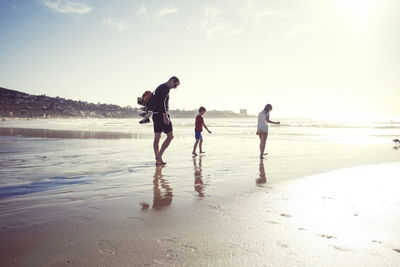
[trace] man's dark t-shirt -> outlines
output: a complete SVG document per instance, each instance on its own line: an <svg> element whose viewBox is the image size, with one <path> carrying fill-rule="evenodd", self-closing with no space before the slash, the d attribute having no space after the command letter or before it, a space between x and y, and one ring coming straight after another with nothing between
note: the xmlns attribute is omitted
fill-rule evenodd
<svg viewBox="0 0 400 267"><path fill-rule="evenodd" d="M157 106L154 110L154 112L164 113L168 112L169 108L169 96L170 88L168 87L166 83L159 85L156 89L154 93L157 102Z"/></svg>

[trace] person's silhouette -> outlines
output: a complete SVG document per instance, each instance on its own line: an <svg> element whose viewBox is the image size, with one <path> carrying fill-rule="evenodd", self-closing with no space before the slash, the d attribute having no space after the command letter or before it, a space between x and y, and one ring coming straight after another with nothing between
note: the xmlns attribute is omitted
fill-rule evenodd
<svg viewBox="0 0 400 267"><path fill-rule="evenodd" d="M204 189L204 184L202 178L202 156L199 156L199 161L197 165L197 158L193 157L194 173L194 188L196 192L197 192L199 197L203 197L205 196L203 191Z"/></svg>
<svg viewBox="0 0 400 267"><path fill-rule="evenodd" d="M155 172L153 182L153 203L152 207L153 209L157 209L165 207L171 204L173 196L172 189L169 185L167 179L163 178L162 171L163 167L165 167L165 165L157 165L155 169ZM141 202L140 204L143 210L147 210L150 206L149 204L145 202ZM162 189L164 189L164 192L162 192Z"/></svg>
<svg viewBox="0 0 400 267"><path fill-rule="evenodd" d="M260 160L259 169L259 176L256 180L256 185L259 186L263 186L265 185L267 181L265 172L264 163L262 159Z"/></svg>

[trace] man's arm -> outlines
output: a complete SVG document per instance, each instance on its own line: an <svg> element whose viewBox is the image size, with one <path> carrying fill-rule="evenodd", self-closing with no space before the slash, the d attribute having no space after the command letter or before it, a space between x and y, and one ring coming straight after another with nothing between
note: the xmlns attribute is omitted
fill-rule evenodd
<svg viewBox="0 0 400 267"><path fill-rule="evenodd" d="M165 124L170 124L170 120L168 114L168 105L167 100L168 102L169 89L161 88L164 90L159 90L158 95L158 100L160 104L160 111L163 115L163 120Z"/></svg>
<svg viewBox="0 0 400 267"><path fill-rule="evenodd" d="M170 120L169 116L167 112L163 113L163 118L164 124L170 125L168 124L170 124Z"/></svg>

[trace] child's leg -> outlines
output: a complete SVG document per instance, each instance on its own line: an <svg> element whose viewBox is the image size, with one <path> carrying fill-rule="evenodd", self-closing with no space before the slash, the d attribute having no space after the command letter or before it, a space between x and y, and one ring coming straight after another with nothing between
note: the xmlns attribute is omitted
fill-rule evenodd
<svg viewBox="0 0 400 267"><path fill-rule="evenodd" d="M260 158L263 158L264 153L265 149L267 135L264 133L260 133L259 138L260 136Z"/></svg>
<svg viewBox="0 0 400 267"><path fill-rule="evenodd" d="M198 155L196 153L196 149L200 139L196 139L196 141L195 141L192 153L194 155Z"/></svg>
<svg viewBox="0 0 400 267"><path fill-rule="evenodd" d="M204 153L204 150L203 152L202 147L203 139L201 138L199 142L199 145L200 153Z"/></svg>

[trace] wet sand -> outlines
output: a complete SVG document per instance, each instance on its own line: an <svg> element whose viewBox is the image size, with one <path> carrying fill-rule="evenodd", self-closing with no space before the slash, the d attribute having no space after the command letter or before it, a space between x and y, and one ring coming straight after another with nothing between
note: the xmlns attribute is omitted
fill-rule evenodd
<svg viewBox="0 0 400 267"><path fill-rule="evenodd" d="M175 208L170 207L168 188L160 194L155 191L153 203L143 209L138 209L138 204L129 197L91 203L83 208L77 203L63 207L35 208L36 223L24 226L25 216L14 218L14 223L2 221L0 250L2 266L157 266L202 266L206 265L233 266L349 266L353 265L370 266L397 266L400 262L400 203L397 190L399 185L398 174L400 164L382 164L345 169L308 177L261 191L234 196L229 202L204 199L190 204L180 203ZM376 175L380 175L378 184Z"/></svg>
<svg viewBox="0 0 400 267"><path fill-rule="evenodd" d="M103 139L53 139L38 137L29 138L14 136L0 138L1 189L0 194L0 266L261 266L395 266L400 264L400 198L398 193L400 165L398 161L399 151L385 144L347 145L307 141L270 139L268 145L269 156L261 162L257 157L257 139L231 136L207 136L204 144L207 152L205 156L192 158L190 154L193 138L176 138L164 158L169 162L166 167L156 167L151 159L151 138ZM29 181L21 181L21 176L29 177ZM231 150L223 149L228 141Z"/></svg>

